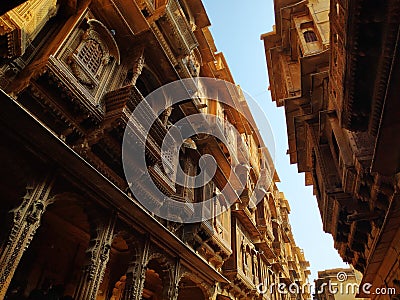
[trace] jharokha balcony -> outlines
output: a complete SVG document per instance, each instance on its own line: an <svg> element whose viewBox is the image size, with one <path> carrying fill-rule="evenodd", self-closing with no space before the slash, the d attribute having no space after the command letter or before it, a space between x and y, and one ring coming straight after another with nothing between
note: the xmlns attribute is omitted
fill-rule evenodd
<svg viewBox="0 0 400 300"><path fill-rule="evenodd" d="M147 0L146 3L146 10L149 15L147 19L153 30L165 48L169 50L167 52L172 51L174 56L177 58L186 56L191 54L191 53L198 45L198 43L193 32L192 27L188 19L188 15L184 7L181 6L178 0L169 0L164 4L157 3L156 5Z"/></svg>
<svg viewBox="0 0 400 300"><path fill-rule="evenodd" d="M177 52L184 55L188 55L198 44L183 9L179 4L178 0L169 0L166 7L166 19L168 22L172 31L178 38L180 45L176 45Z"/></svg>

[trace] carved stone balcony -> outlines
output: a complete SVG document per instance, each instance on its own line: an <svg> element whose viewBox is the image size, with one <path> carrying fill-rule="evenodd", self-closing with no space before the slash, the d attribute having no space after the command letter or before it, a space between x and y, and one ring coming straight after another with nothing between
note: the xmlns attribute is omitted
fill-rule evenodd
<svg viewBox="0 0 400 300"><path fill-rule="evenodd" d="M159 19L163 31L171 46L175 53L178 57L182 57L190 54L192 50L198 46L198 43L194 35L191 27L178 1L176 0L169 0L166 6L165 15Z"/></svg>
<svg viewBox="0 0 400 300"><path fill-rule="evenodd" d="M262 197L266 195L270 187L273 182L273 174L272 174L274 170L270 171L272 170L268 168L262 168L260 171L260 177L258 181L257 188L259 193L263 193Z"/></svg>
<svg viewBox="0 0 400 300"><path fill-rule="evenodd" d="M231 246L231 235L228 229L221 224L215 217L211 218L208 216L213 216L215 213L212 212L212 208L205 204L202 205L203 215L205 219L201 224L201 227L209 237L207 241L221 249L221 251L228 257L232 253Z"/></svg>
<svg viewBox="0 0 400 300"><path fill-rule="evenodd" d="M228 290L234 291L238 297L236 299L249 299L252 295L256 300L257 294L257 290L255 285L253 281L253 278L251 270L251 266L249 266L244 270L237 268L230 270L225 270L224 274L230 281Z"/></svg>
<svg viewBox="0 0 400 300"><path fill-rule="evenodd" d="M237 199L239 198L236 191L241 190L243 186L235 172L231 172L232 165L236 163L232 163L232 159L227 153L227 148L220 143L215 136L209 135L205 137L197 140L196 144L201 154L209 154L213 156L218 162L218 166L216 174L216 181L222 186L226 186L225 188L230 198L231 197ZM208 121L210 127L214 129L219 128L214 122Z"/></svg>
<svg viewBox="0 0 400 300"><path fill-rule="evenodd" d="M217 224L213 224L213 220L206 220L198 224L185 225L185 231L183 239L187 243L212 265L216 268L220 268L227 259L229 258L232 253L230 242L230 234L227 229L223 229L225 233L218 230L223 227Z"/></svg>
<svg viewBox="0 0 400 300"><path fill-rule="evenodd" d="M34 1L26 2L1 16L0 17L0 36L6 36L7 44L7 50L1 52L3 57L10 58L23 55L31 42L38 34L48 20L56 14L58 9L56 0L47 0L45 1Z"/></svg>
<svg viewBox="0 0 400 300"><path fill-rule="evenodd" d="M272 267L275 272L279 272L280 274L279 279L281 283L286 283L284 284L290 285L292 282L290 275L287 261L284 259L279 259L272 263Z"/></svg>
<svg viewBox="0 0 400 300"><path fill-rule="evenodd" d="M271 242L267 239L263 238L258 241L255 242L263 253L268 259L275 259L276 257L274 249L272 246L272 242Z"/></svg>
<svg viewBox="0 0 400 300"><path fill-rule="evenodd" d="M137 106L143 99L143 97L135 86L126 86L116 90L112 91L105 95L105 99L106 107L106 111L105 119L108 121L113 121L117 120L123 123L124 127L127 124L132 113Z"/></svg>
<svg viewBox="0 0 400 300"><path fill-rule="evenodd" d="M62 94L69 95L66 98L70 99L70 102L80 110L84 111L89 117L94 119L97 121L101 120L105 108L103 101L97 101L94 95L81 85L76 77L72 73L65 64L54 56L52 54L48 59L45 68L43 72L43 76L36 81L36 84L43 85L43 80L50 83L57 87L58 91L57 92ZM64 98L65 96L60 97Z"/></svg>
<svg viewBox="0 0 400 300"><path fill-rule="evenodd" d="M136 141L145 146L146 150L146 156L151 164L148 168L148 170L158 188L163 191L166 195L171 196L176 192L173 180L175 176L176 169L178 161L178 155L171 150L161 153L161 144L167 132L167 130L159 119L155 115L153 110L135 86L129 85L108 93L105 97L106 112L105 117L105 121L110 128L119 128L119 131L124 131L126 126L129 125L129 132L132 136L132 143ZM138 146L132 144L132 151L137 151ZM136 109L140 109L139 113L135 113L135 118L131 115ZM130 167L135 168L133 157Z"/></svg>
<svg viewBox="0 0 400 300"><path fill-rule="evenodd" d="M226 140L222 143L220 143L220 146L223 151L228 159L231 165L235 166L239 164L238 158L237 147L237 142L235 136L233 125L228 122L224 123L220 118L216 117L215 119L211 118L209 121L210 126L212 127L215 132L216 136L223 136Z"/></svg>
<svg viewBox="0 0 400 300"><path fill-rule="evenodd" d="M290 240L290 233L292 232L290 223L287 221L283 221L281 227L282 225L282 235L284 242L288 243L292 242Z"/></svg>
<svg viewBox="0 0 400 300"><path fill-rule="evenodd" d="M288 267L286 262L282 262L282 266L283 272L281 274L280 278L279 278L281 282L283 282L289 285L292 283L292 279L291 279Z"/></svg>
<svg viewBox="0 0 400 300"><path fill-rule="evenodd" d="M297 273L298 268L298 264L296 262L295 258L292 256L288 256L287 261L288 259L288 267L290 271L296 271Z"/></svg>
<svg viewBox="0 0 400 300"><path fill-rule="evenodd" d="M273 243L273 248L278 251L280 251L282 248L282 243L278 241L274 242Z"/></svg>
<svg viewBox="0 0 400 300"><path fill-rule="evenodd" d="M171 180L169 176L156 164L157 165L151 166L148 169L150 174L155 181L156 186L165 194L169 196L172 196L175 192L176 191L174 182L172 181Z"/></svg>
<svg viewBox="0 0 400 300"><path fill-rule="evenodd" d="M247 232L248 231L254 240L260 237L260 233L257 227L255 219L254 213L252 213L248 207L242 204L236 203L232 208L232 212L240 221L246 228ZM245 189L242 194L241 199L243 198L243 193L247 193L247 189Z"/></svg>
<svg viewBox="0 0 400 300"><path fill-rule="evenodd" d="M113 125L121 125L125 127L130 119L131 118L132 124L144 133L145 127L150 128L149 135L157 145L161 145L162 142L167 132L167 130L160 120L155 115L153 110L135 86L126 86L111 92L105 95L106 114L105 116L106 122L118 122ZM140 103L143 103L137 108L141 110L134 114L139 117L137 120L130 117Z"/></svg>
<svg viewBox="0 0 400 300"><path fill-rule="evenodd" d="M272 241L274 239L274 235L273 232L272 227L268 226L266 226L265 230L268 238Z"/></svg>
<svg viewBox="0 0 400 300"><path fill-rule="evenodd" d="M272 246L274 250L276 256L278 257L282 256L283 258L284 254L284 243L280 241L274 241L273 243L272 241Z"/></svg>
<svg viewBox="0 0 400 300"><path fill-rule="evenodd" d="M237 151L238 153L238 159L240 163L248 163L249 159L249 148L242 136L241 135L238 139L237 143L238 147Z"/></svg>

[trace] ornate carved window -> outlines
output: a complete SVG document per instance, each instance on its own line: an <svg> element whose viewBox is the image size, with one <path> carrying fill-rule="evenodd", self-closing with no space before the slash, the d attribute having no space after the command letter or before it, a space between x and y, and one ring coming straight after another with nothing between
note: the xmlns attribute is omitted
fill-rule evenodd
<svg viewBox="0 0 400 300"><path fill-rule="evenodd" d="M112 74L119 74L120 55L118 46L113 35L113 31L108 28L99 20L97 20L90 10L86 9L81 14L74 27L70 29L69 33L56 49L49 57L47 64L50 71L58 78L60 83L59 88L67 92L72 91L74 96L72 101L76 102L78 101L83 105L79 106L92 116L99 120L102 118L105 112L105 106L104 95L111 90L118 80L120 76L112 76Z"/></svg>
<svg viewBox="0 0 400 300"><path fill-rule="evenodd" d="M96 98L100 97L98 93L103 91L104 82L109 76L107 75L114 65L119 63L119 52L118 47L110 31L99 21L95 19L91 19L87 16L72 35L64 51L60 56L65 59L65 61L79 83L83 85L91 96Z"/></svg>
<svg viewBox="0 0 400 300"><path fill-rule="evenodd" d="M103 51L101 46L100 43L93 39L88 39L82 43L80 48L78 51L77 57L84 66L94 75L99 71L103 58Z"/></svg>
<svg viewBox="0 0 400 300"><path fill-rule="evenodd" d="M310 30L308 30L303 33L306 43L315 42L318 40L316 35L314 31Z"/></svg>
<svg viewBox="0 0 400 300"><path fill-rule="evenodd" d="M102 71L104 66L108 65L110 58L110 54L107 46L98 32L92 29L88 29L84 34L79 44L75 50L71 62L71 67L74 74L82 84L88 87L93 88L99 84L99 80L103 73Z"/></svg>

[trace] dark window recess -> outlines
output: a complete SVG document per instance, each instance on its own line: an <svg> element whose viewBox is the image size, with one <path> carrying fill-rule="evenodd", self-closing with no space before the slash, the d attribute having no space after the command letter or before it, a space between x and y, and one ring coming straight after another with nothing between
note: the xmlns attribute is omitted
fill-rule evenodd
<svg viewBox="0 0 400 300"><path fill-rule="evenodd" d="M144 17L146 17L146 18L150 16L149 12L145 9L141 10L141 11Z"/></svg>
<svg viewBox="0 0 400 300"><path fill-rule="evenodd" d="M314 31L310 30L306 31L303 34L306 42L308 43L312 42L316 42L317 41L317 37Z"/></svg>
<svg viewBox="0 0 400 300"><path fill-rule="evenodd" d="M298 48L300 58L301 57L303 57L303 53L301 47L299 46Z"/></svg>
<svg viewBox="0 0 400 300"><path fill-rule="evenodd" d="M335 136L333 132L332 133L332 138L333 148L337 159L339 162L339 158L340 152L336 137Z"/></svg>
<svg viewBox="0 0 400 300"><path fill-rule="evenodd" d="M187 8L185 4L182 0L180 0L178 1L181 8L188 22L189 20L190 22L190 16L188 12Z"/></svg>

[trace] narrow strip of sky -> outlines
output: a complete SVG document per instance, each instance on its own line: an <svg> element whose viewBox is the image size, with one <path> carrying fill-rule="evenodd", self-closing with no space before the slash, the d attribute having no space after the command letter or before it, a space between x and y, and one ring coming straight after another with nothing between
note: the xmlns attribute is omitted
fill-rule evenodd
<svg viewBox="0 0 400 300"><path fill-rule="evenodd" d="M288 147L287 143L286 126L283 108L277 108L272 101L268 87L268 82L263 44L260 39L261 34L272 30L272 26L275 22L274 17L272 0L251 0L247 1L229 0L203 0L206 9L212 25L211 30L218 50L224 53L236 82L257 101L266 114L274 134L275 144L275 164L281 181L278 185L279 189L285 193L292 209L290 219L297 244L304 249L306 257L310 262L312 274L310 281L314 280L317 276L317 271L331 268L348 267L342 261L333 245L333 240L331 236L323 232L321 219L318 211L316 198L312 195L312 187L304 187L304 174L297 174L297 165L290 165L287 153Z"/></svg>

